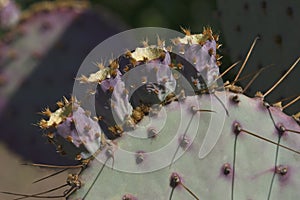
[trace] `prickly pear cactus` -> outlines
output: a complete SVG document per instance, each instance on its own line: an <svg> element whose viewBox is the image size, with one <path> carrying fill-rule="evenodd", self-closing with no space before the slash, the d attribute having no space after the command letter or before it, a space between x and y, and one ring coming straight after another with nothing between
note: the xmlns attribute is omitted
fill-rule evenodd
<svg viewBox="0 0 300 200"><path fill-rule="evenodd" d="M86 91L86 95L94 95L96 116L92 116L90 111L84 110L86 105L75 98L58 103L59 108L52 113L48 108L42 113L49 117L40 121L39 125L44 131L49 140L69 154L75 153L75 158L81 161L77 173L70 173L64 186L69 188L60 196L50 196L47 191L29 195L17 194L23 198L48 198L63 197L74 200L85 199L137 200L142 199L174 200L178 199L268 199L296 199L300 196L299 187L300 137L299 114L288 116L282 111L291 104L282 107L269 105L264 99L275 87L263 92L259 92L252 98L245 96L242 88L232 83L220 82L221 76L218 70L220 56L216 53L219 47L218 36L213 34L211 28L205 28L202 34L194 35L185 29L185 36L173 39L173 48L166 47L160 39L157 45L146 45L127 52L109 63L107 67L98 63L100 70L87 76L83 75L77 79L81 84L91 86L96 84L95 90Z"/></svg>
<svg viewBox="0 0 300 200"><path fill-rule="evenodd" d="M233 84L225 85L224 91L214 82L218 79L217 60L215 37L211 34L210 29L205 29L202 35L192 35L188 32L186 38L176 38L175 46L182 50L182 57L194 64L191 70L188 64L178 62L179 58L172 56L170 67L175 63L183 69L176 68L174 73L176 84L172 97L164 99L160 102L148 103L147 113L138 106L134 108L131 117L128 109L123 116L130 116L134 124L133 130L123 130L124 124L117 124L121 131L116 139L100 152L95 155L95 159L80 176L83 186L68 199L94 199L98 196L102 199L122 199L126 200L149 199L264 199L297 199L300 194L297 189L300 185L297 175L299 168L300 138L299 137L300 129L297 116L291 117L283 113L281 108L271 106L263 100L265 95L258 93L254 98L250 98L241 93L242 89ZM138 68L134 54L141 53L140 58L147 59L153 51L147 47L142 50L137 49L128 56ZM186 91L176 72L182 75L196 87L192 87L194 94ZM105 81L117 79L111 75L119 73L112 72L104 77L98 76L99 86ZM199 73L206 84L203 88L199 86L202 82L189 74L193 68L195 74ZM114 104L110 109L117 112L123 108L122 104ZM135 120L134 110L138 108L142 117L139 121ZM149 59L148 63L155 62L161 53ZM92 74L86 81L93 81L96 74ZM112 94L116 84L115 82L110 88ZM164 64L166 55L159 59ZM166 81L174 80L171 76L167 76ZM159 97L159 91L153 95ZM122 101L130 102L124 97ZM140 91L140 95L148 93ZM149 64L144 66L146 71ZM105 124L105 114L103 120Z"/></svg>

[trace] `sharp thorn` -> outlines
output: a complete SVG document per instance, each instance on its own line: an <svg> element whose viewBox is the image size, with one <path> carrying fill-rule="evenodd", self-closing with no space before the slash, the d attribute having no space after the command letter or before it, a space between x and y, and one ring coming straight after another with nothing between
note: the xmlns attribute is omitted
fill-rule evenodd
<svg viewBox="0 0 300 200"><path fill-rule="evenodd" d="M282 107L283 110L290 106L296 102L300 99L300 95L294 99L290 102L286 104L286 105Z"/></svg>
<svg viewBox="0 0 300 200"><path fill-rule="evenodd" d="M239 71L234 80L234 82L236 82L244 68L249 58L254 47L256 43L259 38L258 35L254 40L254 41L251 46L249 52L248 52L246 57Z"/></svg>
<svg viewBox="0 0 300 200"><path fill-rule="evenodd" d="M266 66L268 67L264 67L260 69L260 70L256 72L254 76L245 87L243 90L243 92L244 94L246 90L247 92L247 90L251 85L254 81L261 73L263 71L269 67L271 66Z"/></svg>
<svg viewBox="0 0 300 200"><path fill-rule="evenodd" d="M218 96L214 93L213 94L215 97L220 103L225 110L227 116L229 116L229 112L225 105Z"/></svg>
<svg viewBox="0 0 300 200"><path fill-rule="evenodd" d="M216 78L215 80L217 80L222 77L227 73L233 68L241 62L239 61L236 62L229 67L221 74L217 77Z"/></svg>
<svg viewBox="0 0 300 200"><path fill-rule="evenodd" d="M173 187L169 196L169 200L172 200L173 195L175 187L174 189Z"/></svg>
<svg viewBox="0 0 300 200"><path fill-rule="evenodd" d="M78 165L70 166L61 166L53 165L41 164L37 164L33 163L33 164L28 163L24 163L21 165L26 165L40 167L45 168L60 169L77 169L82 167L82 164Z"/></svg>
<svg viewBox="0 0 300 200"><path fill-rule="evenodd" d="M109 157L108 157L105 162L102 166L100 170L92 183L88 190L82 198L82 200L86 200L85 199L89 193L93 186L96 182L103 170L106 165L107 161L111 158Z"/></svg>
<svg viewBox="0 0 300 200"><path fill-rule="evenodd" d="M285 129L285 131L286 131L294 133L300 134L300 131L293 130L289 129Z"/></svg>
<svg viewBox="0 0 300 200"><path fill-rule="evenodd" d="M181 182L180 185L187 191L188 191L189 194L193 196L196 200L199 200L199 198L187 187Z"/></svg>
<svg viewBox="0 0 300 200"><path fill-rule="evenodd" d="M294 95L292 96L288 96L290 97L283 98L276 102L272 103L269 104L274 105L275 105L283 102L289 100L298 96L299 95Z"/></svg>
<svg viewBox="0 0 300 200"><path fill-rule="evenodd" d="M41 192L34 194L29 195L27 194L14 193L10 192L5 192L1 191L0 193L11 195L18 196L20 196L20 198L13 199L16 200L25 199L30 197L35 198L54 198L63 197L61 196L41 196L41 195L55 191L65 187L69 185L68 184L64 184L64 185L59 186L55 188L53 188L49 190Z"/></svg>
<svg viewBox="0 0 300 200"><path fill-rule="evenodd" d="M248 134L263 140L267 142L271 143L275 145L277 145L283 148L298 154L300 154L300 152L295 150L283 145L277 143L273 141L258 135L258 134L253 133L244 129L241 130L241 131Z"/></svg>
<svg viewBox="0 0 300 200"><path fill-rule="evenodd" d="M44 177L37 180L32 183L34 184L44 180L59 174L69 169L70 168L67 168L63 169L59 171Z"/></svg>
<svg viewBox="0 0 300 200"><path fill-rule="evenodd" d="M290 68L275 84L262 96L265 97L275 89L286 77L296 66L300 60L300 57L299 57Z"/></svg>
<svg viewBox="0 0 300 200"><path fill-rule="evenodd" d="M180 147L180 144L179 144L176 149L172 158L170 165L169 164L169 169L170 169L176 157L176 155ZM194 117L194 114L193 114L184 132L183 137L183 139L186 135L192 121Z"/></svg>

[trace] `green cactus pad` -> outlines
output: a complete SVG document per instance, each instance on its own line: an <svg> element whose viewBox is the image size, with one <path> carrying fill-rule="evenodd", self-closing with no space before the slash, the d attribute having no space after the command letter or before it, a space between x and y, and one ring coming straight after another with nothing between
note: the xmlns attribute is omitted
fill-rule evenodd
<svg viewBox="0 0 300 200"><path fill-rule="evenodd" d="M226 106L230 113L225 119L224 124L212 121L212 116L224 113L224 109L216 99L209 94L199 96L193 100L189 97L181 102L173 102L166 106L170 120L165 123L166 130L160 132L156 137L143 140L136 140L131 136L125 136L114 141L117 147L114 153L114 159L110 158L92 188L91 184L103 166L99 161L93 160L80 178L84 184L82 188L74 193L69 199L81 199L90 188L90 191L85 199L93 199L97 197L104 199L118 200L128 193L139 199L168 199L171 192L170 181L171 173L176 172L182 179L182 183L187 187L200 199L231 199L231 195L236 199L268 199L269 192L271 186L270 199L296 199L300 194L297 189L300 185L299 177L300 143L299 135L288 131L282 133L280 144L299 152L293 152L277 145L279 136L279 132L275 126L282 126L287 130L300 131L300 127L293 118L286 115L276 108L267 108L260 98L249 98L241 94L237 94L228 92L215 92L217 96L225 95L228 103ZM150 169L159 162L172 163L172 152L160 154L160 160L147 152L154 152L161 147L161 143L168 143L173 141L175 146L179 146L179 150L176 155L175 161L169 168L169 164L161 169L151 171L147 173L128 173L116 170L123 164L135 168L136 172ZM199 149L202 145L204 136L215 127L220 127L222 132L219 140L210 153L205 158L199 159ZM180 185L174 189L172 200L179 199L195 199ZM137 163L134 153L130 159L120 156L119 151L126 148L132 152L141 152L145 155L140 163ZM184 130L176 126L179 120L187 129L186 137L190 139L187 146L184 150L179 140L182 135L176 133ZM214 107L214 113L200 112L192 115L190 103L199 104L201 109ZM187 113L180 120L180 109L176 109L182 104L182 110ZM238 133L235 128L235 122L243 129ZM275 143L274 144L258 137L262 137ZM245 130L257 135L246 134ZM272 178L276 171L274 180L271 187ZM275 171L275 160L277 156L277 162ZM143 129L137 133L143 134ZM191 123L188 121L194 116ZM111 168L113 163L116 168ZM103 159L100 154L99 159ZM236 97L239 101L237 104ZM213 127L209 126L213 123Z"/></svg>

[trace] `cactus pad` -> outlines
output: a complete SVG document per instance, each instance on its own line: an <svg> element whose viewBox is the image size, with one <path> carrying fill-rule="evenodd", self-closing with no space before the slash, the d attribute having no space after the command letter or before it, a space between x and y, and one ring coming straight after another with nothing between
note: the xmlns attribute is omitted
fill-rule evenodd
<svg viewBox="0 0 300 200"><path fill-rule="evenodd" d="M154 199L162 200L197 199L265 199L269 200L296 199L300 196L299 187L300 136L299 115L289 116L282 112L283 108L269 105L264 98L266 94L258 93L253 99L241 93L242 89L233 83L223 85L219 80L219 57L216 52L219 46L217 42L218 36L213 35L211 29L205 28L202 34L193 35L185 29L186 37L174 39L173 52L160 41L157 46L139 47L132 51L127 51L119 58L110 62L108 67L100 66L100 70L88 76L82 76L78 81L87 84L97 84L96 91L86 91L90 95L95 95L96 116L90 116L90 113L73 100L73 107L68 100L65 104L59 103L60 108L53 113L46 109L44 114L48 114L49 119L40 121L40 126L46 129L50 138L58 139L62 148L69 153L76 152L75 158L83 162L78 173L69 175L67 185L71 187L61 196L71 200L96 199L125 200ZM141 69L136 77L137 81L131 81L135 77L128 78L130 74ZM73 146L75 150L68 149L68 145ZM135 88L134 82L141 88ZM43 197L36 193L34 197Z"/></svg>

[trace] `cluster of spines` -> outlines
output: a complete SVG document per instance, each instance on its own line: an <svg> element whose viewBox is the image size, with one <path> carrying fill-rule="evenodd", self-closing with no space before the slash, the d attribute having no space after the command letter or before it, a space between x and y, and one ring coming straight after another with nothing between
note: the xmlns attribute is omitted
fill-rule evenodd
<svg viewBox="0 0 300 200"><path fill-rule="evenodd" d="M195 34L197 35L191 34L191 32L189 29L181 28L184 33L185 33L186 37L181 39L179 38L173 39L173 43L176 45L177 45L183 42L191 44L198 44L201 46L206 45L204 44L208 41L215 41L216 43L216 47L215 45L216 50L221 49L219 48L223 45L219 43L219 36L218 34L214 34L211 28L209 27L204 27L203 30L202 34ZM214 56L215 57L217 66L221 66L222 62L220 60L223 58L212 48L210 48L208 52L210 56ZM184 54L184 48L181 48L180 52L183 54ZM195 60L196 60L196 58L192 59Z"/></svg>
<svg viewBox="0 0 300 200"><path fill-rule="evenodd" d="M47 108L43 111L41 113L49 119L41 119L37 124L40 128L44 130L44 135L47 137L48 141L56 146L58 152L65 155L67 150L70 155L75 156L75 160L81 160L86 158L90 156L89 151L85 147L90 144L94 142L98 149L105 142L105 138L102 137L101 129L95 128L95 126L98 127L97 123L98 119L97 117L92 117L90 112L81 108L79 103L75 98L71 98L71 100L68 100L64 97L62 101L57 101L57 106L59 107L55 112L51 112L49 108ZM80 128L78 123L82 123L84 126ZM69 149L65 150L67 145ZM77 120L81 120L80 122Z"/></svg>
<svg viewBox="0 0 300 200"><path fill-rule="evenodd" d="M123 69L123 74L129 70L137 66L140 62L145 63L149 61L157 59L160 60L164 60L166 53L161 47L162 41L157 42L161 46L155 47L151 47L144 41L145 48L138 48L132 52L128 51L124 54L129 60L129 64L125 65L125 67L120 67L118 60L112 60L107 68L102 64L97 64L100 70L97 72L87 77L83 75L79 80L83 83L97 83L100 85L104 82L109 82L114 79L121 74L120 69ZM186 34L186 38L182 39L176 38L173 42L178 45L180 42L193 44L196 40L200 46L203 46L207 40L211 41L212 40L218 41L218 35L213 35L213 34L210 28L204 28L203 32L201 36L197 35L191 35L190 30L183 29ZM133 126L132 123L136 124L144 117L142 116L149 114L151 107L141 104L143 105L135 107L133 110L127 121L127 125ZM112 132L114 135L121 136L123 131L123 127L115 124L116 125L109 126L108 130ZM225 88L226 88L233 92L242 93L243 91L242 87L236 86L234 82L229 84L227 83L224 84ZM114 86L116 83L112 84L109 84L109 87L102 87L102 90L110 94L114 91ZM169 66L171 68L175 68L181 70L183 66L181 63L177 63L175 67L174 63L170 63ZM173 100L179 100L176 98L169 98L171 100L167 100L169 104ZM221 58L218 54L214 54L217 61ZM262 94L258 92L256 96L262 97ZM104 120L103 115L98 118L100 120ZM216 43L217 50L221 45ZM297 115L294 115L294 118L297 119ZM129 91L124 90L124 94ZM214 50L213 49L209 49L209 52ZM221 64L217 62L218 67ZM235 80L238 80L238 75ZM174 97L174 94L169 95ZM242 66L241 69L242 70L244 66ZM198 84L195 81L194 84ZM250 54L252 49L251 49L249 53ZM247 60L243 63L245 64ZM252 47L253 49L254 43ZM231 66L234 67L235 65Z"/></svg>
<svg viewBox="0 0 300 200"><path fill-rule="evenodd" d="M209 92L205 82L208 78L204 80L201 77L201 72L195 63L194 64L186 62L181 58L168 50L173 48L164 46L165 42L158 39L157 46L149 45L147 41L144 42L144 47L136 49L132 51L127 50L124 54L115 60L111 60L107 68L101 63L96 64L100 70L87 76L83 75L78 79L81 83L90 84L98 84L97 91L89 91L90 95L96 94L96 107L100 110L97 114L101 116L100 121L102 128L109 132L107 136L114 138L121 136L124 130L135 125L146 115L148 115L152 105L157 104L164 105L185 96L185 91L182 89L169 92L161 99L160 94L162 89L157 84L150 84L150 87L145 86L138 95L137 91L130 101L126 96L130 91L132 85L126 83L124 90L120 92L125 94L123 103L129 107L134 107L131 109L127 109L127 113L122 113L122 119L126 118L125 124L119 124L114 121L111 110L116 109L115 104L111 103L113 93L119 82L122 82L121 77L130 70L136 67L144 64L160 64L172 70L177 70L178 74L172 74L167 77L162 77L158 74L155 81L163 84L167 82L175 83L179 76L183 75L195 88L196 92L201 94ZM212 32L211 28L204 28L203 34L193 35L189 31L184 29L186 36L183 38L177 38L172 41L178 48L182 47L191 52L194 46L201 49L205 52L196 52L194 56L199 56L203 55L212 60L211 62L204 61L205 69L203 71L214 69L213 75L214 79L218 75L221 56L215 52L221 45L217 43L219 37ZM148 65L146 68L151 68L158 73L159 67ZM147 77L142 76L141 83L147 85ZM151 91L152 96L142 98ZM217 86L212 84L210 90ZM104 105L110 108L100 108ZM189 68L187 65L195 66ZM206 76L210 72L205 72ZM204 47L208 44L209 48ZM177 88L182 87L178 85Z"/></svg>

